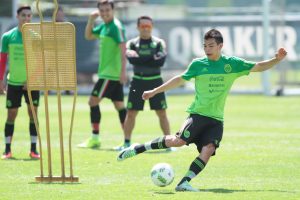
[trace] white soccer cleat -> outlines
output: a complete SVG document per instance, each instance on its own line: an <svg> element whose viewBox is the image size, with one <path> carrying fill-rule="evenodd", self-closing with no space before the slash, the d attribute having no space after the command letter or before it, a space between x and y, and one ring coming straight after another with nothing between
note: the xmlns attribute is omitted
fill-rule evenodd
<svg viewBox="0 0 300 200"><path fill-rule="evenodd" d="M188 181L185 181L181 184L176 186L175 191L181 192L185 191L194 192L200 192L200 190L192 187L189 183Z"/></svg>
<svg viewBox="0 0 300 200"><path fill-rule="evenodd" d="M136 151L135 151L134 147L138 145L139 144L132 144L131 146L122 150L119 154L117 158L118 161L122 161L128 158L132 157L136 155Z"/></svg>

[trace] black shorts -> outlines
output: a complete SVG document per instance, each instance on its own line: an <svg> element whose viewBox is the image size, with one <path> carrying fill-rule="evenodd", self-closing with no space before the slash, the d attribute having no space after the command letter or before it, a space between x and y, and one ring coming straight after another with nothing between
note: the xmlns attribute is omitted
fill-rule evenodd
<svg viewBox="0 0 300 200"><path fill-rule="evenodd" d="M197 147L199 153L201 153L202 147L208 145L206 144L212 143L214 144L216 148L218 148L221 140L222 140L223 130L223 122L212 118L196 114L191 114L186 120L183 125L181 129L176 135L186 142L188 146L190 143L194 143Z"/></svg>
<svg viewBox="0 0 300 200"><path fill-rule="evenodd" d="M105 97L110 99L113 101L122 101L124 100L123 85L119 82L121 81L116 81L105 79L99 79L95 85L92 91L91 96L92 96L100 98L104 98Z"/></svg>
<svg viewBox="0 0 300 200"><path fill-rule="evenodd" d="M159 86L164 83L163 82L162 78L159 78L151 80L145 80L134 78L133 79L130 84L130 89L128 98L127 109L132 110L143 110L145 101L142 99L142 95L144 91L153 89ZM150 107L151 110L157 110L166 109L167 107L166 98L164 93L160 93L149 99Z"/></svg>
<svg viewBox="0 0 300 200"><path fill-rule="evenodd" d="M6 100L6 108L10 109L13 108L17 108L21 106L21 100L23 95L24 95L25 101L28 105L29 104L29 100L27 90L24 90L23 87L25 86L17 86L8 84ZM39 104L40 95L39 91L32 91L31 93L32 97L33 105L37 107Z"/></svg>

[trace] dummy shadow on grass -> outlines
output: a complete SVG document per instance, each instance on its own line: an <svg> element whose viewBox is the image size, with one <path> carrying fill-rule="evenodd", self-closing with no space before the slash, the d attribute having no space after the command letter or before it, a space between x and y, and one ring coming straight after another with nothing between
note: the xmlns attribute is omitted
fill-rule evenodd
<svg viewBox="0 0 300 200"><path fill-rule="evenodd" d="M27 183L30 185L80 185L83 183L79 182L38 182L32 181Z"/></svg>

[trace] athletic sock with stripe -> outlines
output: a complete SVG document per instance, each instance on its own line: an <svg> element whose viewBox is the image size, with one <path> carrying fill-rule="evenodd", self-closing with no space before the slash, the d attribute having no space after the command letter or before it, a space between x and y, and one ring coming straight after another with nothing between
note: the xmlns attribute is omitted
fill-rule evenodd
<svg viewBox="0 0 300 200"><path fill-rule="evenodd" d="M188 181L188 182L193 178L197 176L205 167L206 163L198 157L191 163L190 167L188 171L179 183L178 185L182 184L184 181Z"/></svg>
<svg viewBox="0 0 300 200"><path fill-rule="evenodd" d="M165 137L160 137L158 138L157 138L151 141L144 144L139 145L138 144L135 148L137 154L142 153L145 151L153 149L164 149L169 148L166 145L165 141Z"/></svg>

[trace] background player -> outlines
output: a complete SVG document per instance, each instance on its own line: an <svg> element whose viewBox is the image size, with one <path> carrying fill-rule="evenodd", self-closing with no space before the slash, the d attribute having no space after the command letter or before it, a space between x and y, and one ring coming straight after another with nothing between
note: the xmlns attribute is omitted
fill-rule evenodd
<svg viewBox="0 0 300 200"><path fill-rule="evenodd" d="M24 96L27 106L28 114L30 119L29 128L30 135L31 139L31 144L30 157L39 160L40 156L36 149L37 133L35 126L26 88L26 68L24 58L24 53L21 29L23 24L31 22L32 15L31 6L20 6L17 11L18 26L3 34L2 39L1 55L0 66L0 92L1 94L5 93L4 75L6 66L7 56L9 60L9 74L7 82L8 82L6 100L7 116L4 133L5 137L5 150L2 156L2 159L7 159L12 158L11 145L12 140L14 131L14 124L18 113L18 109L21 105L22 96ZM37 113L37 108L39 104L39 91L32 91L32 95L35 112Z"/></svg>
<svg viewBox="0 0 300 200"><path fill-rule="evenodd" d="M126 47L127 48L126 55L129 61L133 66L134 75L132 81L131 80L127 108L127 113L124 125L124 144L114 149L117 150L122 150L125 148L130 146L130 142L133 129L134 129L136 117L139 111L143 110L145 101L141 98L144 91L157 87L163 83L161 76L161 68L164 64L167 55L165 42L162 39L152 36L153 22L151 17L147 16L140 16L137 21L137 28L139 32L139 36L128 41ZM166 112L167 106L165 95L164 93L160 93L149 100L150 108L155 111L159 119L160 125L164 135L170 135L170 127Z"/></svg>
<svg viewBox="0 0 300 200"><path fill-rule="evenodd" d="M97 3L98 10L91 13L88 20L85 31L85 38L88 40L100 39L99 50L99 63L98 74L99 80L95 85L89 100L90 112L90 116L92 127L92 136L85 142L77 146L80 147L96 148L100 147L100 141L99 137L101 114L99 104L104 97L111 99L119 115L120 122L123 128L126 115L126 111L124 103L123 85L126 81L126 58L125 54L126 50L126 45L125 30L122 24L118 19L114 18L114 2L111 0L102 0ZM99 15L100 15L104 23L94 27L94 22Z"/></svg>

